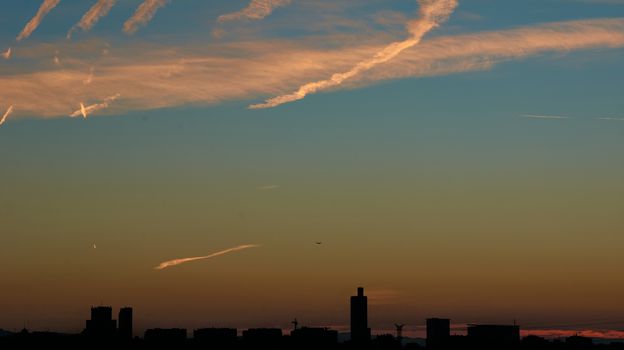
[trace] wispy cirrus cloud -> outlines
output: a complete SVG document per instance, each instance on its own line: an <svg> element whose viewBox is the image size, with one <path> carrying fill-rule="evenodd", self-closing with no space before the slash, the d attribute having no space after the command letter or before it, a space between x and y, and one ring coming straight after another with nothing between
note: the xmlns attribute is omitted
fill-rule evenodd
<svg viewBox="0 0 624 350"><path fill-rule="evenodd" d="M18 42L29 37L37 28L40 24L44 17L53 9L59 4L60 0L44 0L38 11L34 17L28 22L16 39Z"/></svg>
<svg viewBox="0 0 624 350"><path fill-rule="evenodd" d="M123 26L124 32L131 34L137 31L140 26L145 25L153 18L158 9L166 5L169 0L144 0L139 6L131 18L126 21Z"/></svg>
<svg viewBox="0 0 624 350"><path fill-rule="evenodd" d="M241 245L231 248L216 252L212 254L205 256L185 258L180 258L166 261L161 263L153 269L159 270L193 261L202 260L208 259L227 254L233 252L253 248L260 247L260 245L254 244L248 244L244 245Z"/></svg>
<svg viewBox="0 0 624 350"><path fill-rule="evenodd" d="M65 59L62 66L30 66L15 74L0 76L0 95L19 106L18 116L57 117L75 112L76 101L96 100L119 93L125 97L101 113L106 114L135 110L157 109L188 104L211 105L227 101L248 99L263 95L276 95L297 87L303 82L322 78L336 71L349 69L383 47L375 42L363 43L359 46L335 49L315 46L313 41L283 41L216 43L207 46L172 49L157 47L125 47L115 51L124 53L117 56L104 55L94 62L92 58L80 58L88 45L80 45L80 51L73 54L69 45L63 49ZM505 30L437 37L421 43L417 49L407 49L390 62L373 68L354 77L339 87L353 88L395 78L434 76L488 69L501 62L552 52L569 52L588 49L624 47L624 18L557 22ZM95 65L99 75L89 84L84 86L85 71ZM36 46L21 48L23 57L36 56L41 49ZM100 48L94 46L91 50L99 52Z"/></svg>
<svg viewBox="0 0 624 350"><path fill-rule="evenodd" d="M340 85L347 80L351 79L377 66L393 59L406 50L420 43L425 34L437 27L443 22L445 22L457 6L457 0L418 0L420 5L419 12L419 18L409 22L407 26L410 36L408 39L390 44L370 58L360 62L350 69L345 72L339 73L334 73L330 78L302 85L295 92L288 94L275 97L267 100L263 103L250 105L250 109L271 108L283 104L303 99L309 94Z"/></svg>
<svg viewBox="0 0 624 350"><path fill-rule="evenodd" d="M100 19L108 14L111 9L115 4L117 0L98 0L83 16L79 22L68 31L67 38L70 39L74 31L78 28L82 29L84 31L89 31Z"/></svg>
<svg viewBox="0 0 624 350"><path fill-rule="evenodd" d="M270 15L273 11L276 8L288 5L292 3L292 0L251 0L251 2L244 8L239 11L233 13L222 15L218 17L218 22L225 22L245 19L252 20L260 20Z"/></svg>

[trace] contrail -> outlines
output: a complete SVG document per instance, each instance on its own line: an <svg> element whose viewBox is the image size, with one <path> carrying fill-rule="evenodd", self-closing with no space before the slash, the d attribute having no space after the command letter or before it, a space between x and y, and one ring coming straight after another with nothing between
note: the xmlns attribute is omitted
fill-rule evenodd
<svg viewBox="0 0 624 350"><path fill-rule="evenodd" d="M133 33L137 31L139 26L147 24L153 17L159 8L165 6L168 0L145 0L137 9L131 18L127 20L124 24L123 28L124 32L129 34Z"/></svg>
<svg viewBox="0 0 624 350"><path fill-rule="evenodd" d="M12 53L12 49L10 48L8 48L3 54L2 52L2 57L7 60L11 58Z"/></svg>
<svg viewBox="0 0 624 350"><path fill-rule="evenodd" d="M295 92L293 93L272 98L267 100L263 103L249 106L250 109L272 108L285 103L291 102L305 98L306 95L335 86L342 84L343 82L371 69L380 64L390 61L404 51L420 43L425 34L431 30L439 26L442 22L446 21L457 6L457 0L418 0L420 5L419 12L419 18L408 23L409 38L403 41L393 43L387 46L373 57L359 63L347 72L333 74L330 79L309 83L302 86Z"/></svg>
<svg viewBox="0 0 624 350"><path fill-rule="evenodd" d="M519 115L524 118L539 119L555 119L559 120L564 119L569 119L571 118L567 116L563 116L545 115L539 115L525 114Z"/></svg>
<svg viewBox="0 0 624 350"><path fill-rule="evenodd" d="M74 31L78 28L80 28L84 31L89 31L100 19L108 14L111 9L115 4L117 0L98 0L83 16L79 22L70 29L67 35L67 39L70 39Z"/></svg>
<svg viewBox="0 0 624 350"><path fill-rule="evenodd" d="M72 117L77 117L81 116L86 119L88 115L94 112L108 107L110 103L120 97L119 93L114 95L106 98L103 102L86 106L81 102L80 104L80 108L68 116Z"/></svg>
<svg viewBox="0 0 624 350"><path fill-rule="evenodd" d="M11 105L4 114L2 118L1 120L0 118L0 125L3 125L6 120L11 113L12 113L13 109L13 105Z"/></svg>
<svg viewBox="0 0 624 350"><path fill-rule="evenodd" d="M83 80L83 84L85 85L89 85L93 80L94 76L94 69L93 65L90 69L89 75L88 75L86 79Z"/></svg>
<svg viewBox="0 0 624 350"><path fill-rule="evenodd" d="M164 269L168 267L174 266L188 262L199 260L207 259L215 257L237 251L251 248L260 247L260 245L252 244L242 245L217 252L206 256L176 259L167 261L161 263L155 267L156 270L160 270Z"/></svg>
<svg viewBox="0 0 624 350"><path fill-rule="evenodd" d="M600 120L613 121L624 121L624 118L607 117L598 117L594 119Z"/></svg>
<svg viewBox="0 0 624 350"><path fill-rule="evenodd" d="M45 16L54 8L59 4L60 0L44 0L38 11L34 17L29 21L21 32L16 39L18 42L24 39L29 37L37 28Z"/></svg>
<svg viewBox="0 0 624 350"><path fill-rule="evenodd" d="M222 22L245 19L255 20L259 20L264 18L268 16L272 13L275 8L288 5L293 1L291 0L252 0L248 5L248 6L241 10L233 13L222 15L218 17L218 22Z"/></svg>

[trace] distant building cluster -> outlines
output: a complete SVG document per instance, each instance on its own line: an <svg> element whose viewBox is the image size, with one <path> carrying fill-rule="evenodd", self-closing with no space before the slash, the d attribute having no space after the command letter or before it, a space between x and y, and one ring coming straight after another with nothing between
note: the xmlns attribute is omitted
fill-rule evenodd
<svg viewBox="0 0 624 350"><path fill-rule="evenodd" d="M108 306L91 307L91 318L86 321L85 330L80 334L64 334L48 332L30 332L25 329L20 332L0 336L0 349L25 348L57 348L67 349L108 348L233 349L303 350L324 349L349 350L353 349L380 350L457 350L468 349L501 350L513 349L524 350L583 350L588 349L624 350L624 343L594 344L592 339L579 336L574 336L561 340L552 341L535 336L529 336L522 339L519 325L468 325L466 335L452 335L451 330L451 320L444 318L430 318L426 320L426 338L424 342L409 341L403 338L401 332L404 325L395 324L397 331L396 335L382 335L372 336L368 323L368 301L363 289L359 287L355 296L350 297L350 337L342 341L338 331L327 328L299 327L297 320L293 321L294 328L288 333L279 328L255 328L243 330L241 334L234 328L203 328L194 330L190 339L185 328L161 328L147 329L142 337L133 337L133 309L125 306L119 310L118 320L113 319L113 308Z"/></svg>

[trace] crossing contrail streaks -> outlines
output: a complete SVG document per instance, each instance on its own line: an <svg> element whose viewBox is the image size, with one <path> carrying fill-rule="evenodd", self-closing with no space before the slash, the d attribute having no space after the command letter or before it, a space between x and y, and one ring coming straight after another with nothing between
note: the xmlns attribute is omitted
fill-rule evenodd
<svg viewBox="0 0 624 350"><path fill-rule="evenodd" d="M96 111L109 107L110 103L121 96L118 92L117 94L110 96L105 99L100 103L93 104L88 106L84 106L84 105L81 101L80 105L80 109L77 110L70 114L70 117L77 117L81 116L86 119L88 115Z"/></svg>
<svg viewBox="0 0 624 350"><path fill-rule="evenodd" d="M193 261L208 259L219 256L227 254L233 252L251 248L260 247L260 245L252 244L248 244L246 245L242 245L224 250L205 256L187 258L183 258L175 259L167 261L161 263L154 268L157 270L161 270L169 267L174 266Z"/></svg>

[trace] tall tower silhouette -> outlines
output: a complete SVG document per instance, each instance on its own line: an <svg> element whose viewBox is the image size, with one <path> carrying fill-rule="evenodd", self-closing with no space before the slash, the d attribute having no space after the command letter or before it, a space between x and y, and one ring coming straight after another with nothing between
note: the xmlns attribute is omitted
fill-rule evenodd
<svg viewBox="0 0 624 350"><path fill-rule="evenodd" d="M364 294L364 288L360 287L357 290L357 296L351 296L350 300L351 312L351 339L353 343L364 343L370 341L371 335L371 331L368 327L367 306L367 298Z"/></svg>
<svg viewBox="0 0 624 350"><path fill-rule="evenodd" d="M130 307L125 307L120 309L119 313L118 322L118 335L121 340L131 340L133 335L133 309Z"/></svg>

